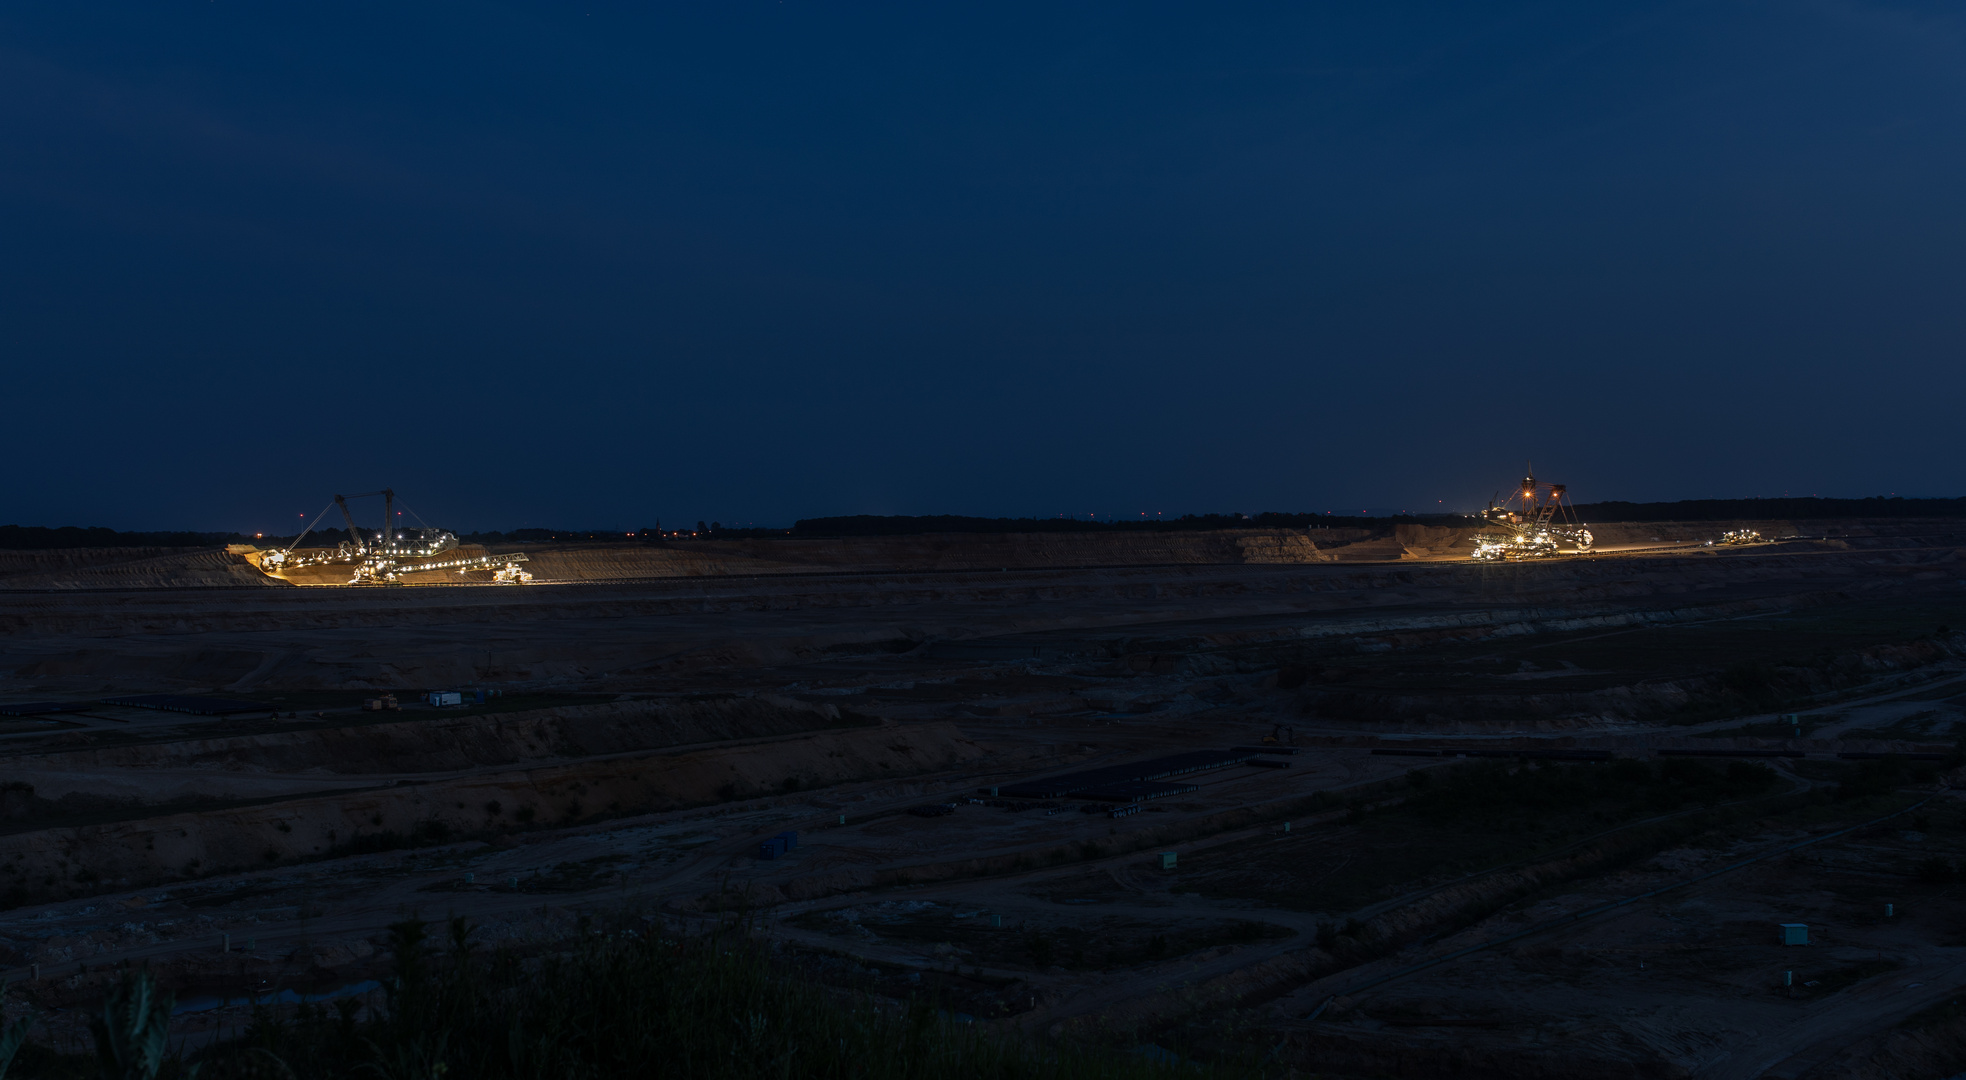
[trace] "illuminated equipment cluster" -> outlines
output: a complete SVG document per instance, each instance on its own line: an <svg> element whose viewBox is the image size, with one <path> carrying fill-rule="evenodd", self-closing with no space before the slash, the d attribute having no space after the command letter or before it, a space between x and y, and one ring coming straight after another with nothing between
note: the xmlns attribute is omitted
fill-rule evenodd
<svg viewBox="0 0 1966 1080"><path fill-rule="evenodd" d="M1510 498L1498 504L1492 501L1482 517L1485 530L1475 536L1474 561L1502 561L1589 553L1594 540L1590 531L1578 520L1564 485L1540 483L1532 474L1525 476Z"/></svg>
<svg viewBox="0 0 1966 1080"><path fill-rule="evenodd" d="M1733 530L1725 532L1719 542L1723 545L1746 545L1766 542L1757 530L1747 529Z"/></svg>
<svg viewBox="0 0 1966 1080"><path fill-rule="evenodd" d="M421 529L396 528L395 496L391 488L349 496L338 494L287 548L261 554L256 561L261 570L277 577L308 566L335 565L350 567L349 586L398 583L404 574L452 570L460 574L492 569L494 582L505 584L527 584L534 578L517 565L529 559L524 553L447 555L460 547L455 534L430 527L405 504L404 509L419 521ZM299 545L329 511L339 508L350 536L332 549L301 549ZM366 535L356 524L347 500L379 495L384 498L384 527Z"/></svg>

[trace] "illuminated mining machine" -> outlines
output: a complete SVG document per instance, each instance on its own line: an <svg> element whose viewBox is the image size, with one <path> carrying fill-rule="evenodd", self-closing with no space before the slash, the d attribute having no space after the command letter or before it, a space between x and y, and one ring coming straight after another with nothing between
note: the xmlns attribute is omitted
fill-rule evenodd
<svg viewBox="0 0 1966 1080"><path fill-rule="evenodd" d="M419 522L420 529L398 528L395 494L390 488L348 496L338 494L291 544L283 549L248 555L257 567L269 575L302 584L372 585L406 583L437 583L448 579L447 571L462 575L475 571L491 571L494 583L526 584L533 576L518 566L529 559L524 553L494 554L477 545L460 545L454 534L430 527L404 503L403 509ZM300 545L328 513L338 507L350 537L333 548L302 549ZM378 495L383 498L384 527L367 535L356 523L347 501ZM350 576L340 581L341 572Z"/></svg>
<svg viewBox="0 0 1966 1080"><path fill-rule="evenodd" d="M1470 556L1477 561L1497 561L1589 553L1594 538L1578 519L1573 506L1568 500L1565 484L1544 484L1533 477L1533 467L1510 497L1498 504L1492 500L1482 516L1485 530L1474 537L1475 549Z"/></svg>

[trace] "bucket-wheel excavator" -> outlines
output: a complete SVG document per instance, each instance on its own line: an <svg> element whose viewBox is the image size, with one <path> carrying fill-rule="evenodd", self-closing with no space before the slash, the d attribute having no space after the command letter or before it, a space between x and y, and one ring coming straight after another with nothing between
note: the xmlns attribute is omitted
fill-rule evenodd
<svg viewBox="0 0 1966 1080"><path fill-rule="evenodd" d="M1476 561L1499 561L1589 553L1593 542L1592 534L1576 515L1565 485L1544 483L1534 478L1532 466L1509 498L1498 503L1492 499L1482 517L1485 529L1474 538L1475 548L1470 557Z"/></svg>
<svg viewBox="0 0 1966 1080"><path fill-rule="evenodd" d="M417 529L398 527L395 492L391 488L351 495L338 494L287 548L259 554L255 565L270 575L292 580L298 571L317 566L348 566L350 577L343 584L361 585L398 583L405 574L451 570L463 575L475 570L492 570L495 583L524 584L533 578L518 565L529 560L524 553L493 554L480 547L461 548L455 534L423 524ZM300 545L331 509L340 511L349 536L334 548L301 549ZM383 525L369 536L358 526L348 501L375 496L383 498ZM421 516L409 511L421 523Z"/></svg>

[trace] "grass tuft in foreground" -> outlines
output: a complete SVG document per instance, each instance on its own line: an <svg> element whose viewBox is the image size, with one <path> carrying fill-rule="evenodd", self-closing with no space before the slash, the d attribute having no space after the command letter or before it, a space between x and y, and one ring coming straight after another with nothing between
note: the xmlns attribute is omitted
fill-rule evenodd
<svg viewBox="0 0 1966 1080"><path fill-rule="evenodd" d="M668 1077L737 1080L799 1078L873 1080L1126 1080L1227 1075L1190 1064L1102 1047L1036 1045L951 1020L927 1002L899 1003L842 997L786 971L740 933L681 939L653 935L593 938L560 956L529 960L474 950L468 923L453 918L444 941L432 941L427 924L411 920L391 927L396 971L385 984L387 1006L371 1019L359 1020L351 1002L339 1008L303 1006L295 1016L260 1015L240 1040L204 1050L188 1063L171 1057L149 1071L128 1071L127 1060L25 1055L8 1080L32 1076L148 1078L339 1080L346 1078L517 1080ZM150 994L147 972L127 974L121 995Z"/></svg>

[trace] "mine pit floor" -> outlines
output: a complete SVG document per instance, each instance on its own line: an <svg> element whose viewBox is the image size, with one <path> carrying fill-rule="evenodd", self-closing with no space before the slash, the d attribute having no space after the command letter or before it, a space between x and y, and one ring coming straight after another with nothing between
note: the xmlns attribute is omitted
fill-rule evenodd
<svg viewBox="0 0 1966 1080"><path fill-rule="evenodd" d="M1966 813L1953 763L1836 756L1943 752L1966 728L1966 595L1951 534L1902 532L1837 549L1764 548L1477 567L1447 562L1163 565L733 576L503 590L170 589L0 593L0 688L10 700L173 692L248 696L300 717L212 720L109 707L1 731L0 851L0 974L73 1042L119 962L147 962L185 996L355 987L386 972L384 928L405 917L469 917L484 945L545 956L584 932L667 932L746 919L785 962L846 993L928 998L977 1021L1038 1033L1106 1030L1206 1053L1259 1030L1276 1062L1365 1077L1436 1051L1467 1076L1517 1076L1529 1055L1571 1054L1579 1071L1643 1069L1701 1077L1832 1075L1844 1060L1966 1019L1927 1009L1966 986ZM1177 751L1258 744L1267 736L1296 744L1286 769L1222 768L1128 816L970 804L988 786ZM1923 800L1901 825L1856 833L1329 1001L1335 991ZM1602 763L1373 755L1398 740L1513 750L1601 749ZM477 685L508 691L482 708L437 711L408 701L418 689ZM237 1004L185 1016L188 1039L237 1033L250 1010ZM1801 758L1671 758L1660 749L1801 752ZM359 700L388 688L406 700L402 713L357 713ZM565 572L606 573L611 554L568 552ZM1774 923L1808 922L1808 949L1775 945ZM784 858L759 859L759 842L787 829L801 836ZM950 801L955 813L919 818L909 808ZM736 548L661 555L729 561Z"/></svg>

